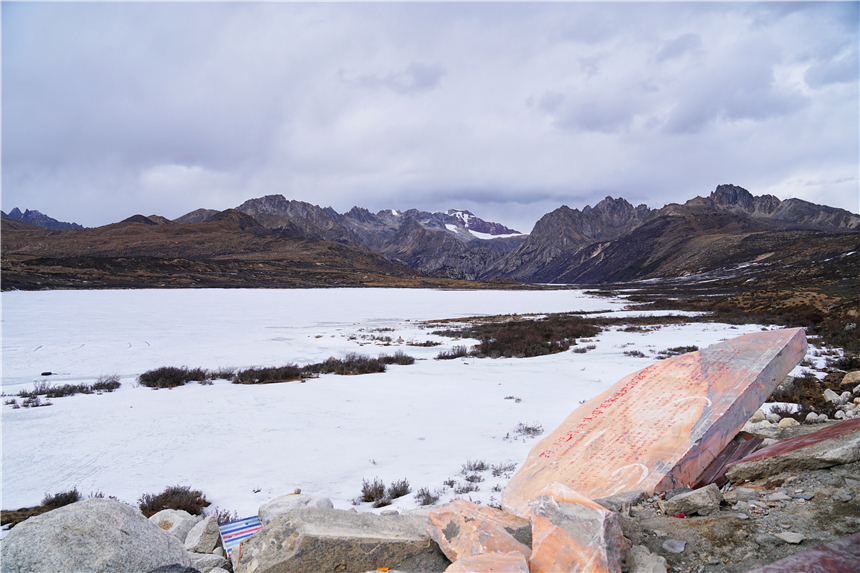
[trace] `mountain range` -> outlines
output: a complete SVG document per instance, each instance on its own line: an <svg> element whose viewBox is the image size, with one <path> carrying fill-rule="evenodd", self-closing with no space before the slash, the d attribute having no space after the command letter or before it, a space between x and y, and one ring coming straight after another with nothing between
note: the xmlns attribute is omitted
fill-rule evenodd
<svg viewBox="0 0 860 573"><path fill-rule="evenodd" d="M580 210L563 206L543 216L528 235L457 209L440 212L386 210L373 213L357 206L344 213L275 195L252 199L225 211L198 209L171 221L163 217L135 215L121 222L92 229L54 230L59 222L34 211L13 210L3 221L3 288L25 288L107 286L316 286L376 284L392 280L503 280L521 283L594 284L692 276L734 269L739 273L787 268L803 260L837 260L842 266L856 263L860 249L860 215L796 199L781 200L771 195L756 196L736 185L719 185L710 195L655 209L610 197ZM86 283L74 283L75 274L89 276Z"/></svg>

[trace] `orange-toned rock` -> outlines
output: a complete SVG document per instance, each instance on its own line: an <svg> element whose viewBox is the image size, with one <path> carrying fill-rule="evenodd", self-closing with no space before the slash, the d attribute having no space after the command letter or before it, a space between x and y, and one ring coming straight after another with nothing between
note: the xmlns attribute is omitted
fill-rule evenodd
<svg viewBox="0 0 860 573"><path fill-rule="evenodd" d="M532 555L529 561L531 573L577 572L600 573L620 573L621 567L623 536L618 517L610 511L559 483L554 483L542 490L538 496L529 502L530 517L532 525L533 547Z"/></svg>
<svg viewBox="0 0 860 573"><path fill-rule="evenodd" d="M525 462L509 482L502 497L503 508L516 515L526 516L529 500L553 481L565 484L591 500L642 488L650 493L692 484L805 354L806 341L803 329L784 329L744 335L695 352L660 361L619 381L609 389L578 408L551 434L536 444Z"/></svg>
<svg viewBox="0 0 860 573"><path fill-rule="evenodd" d="M436 541L447 557L453 562L485 553L503 553L517 552L527 559L532 552L527 545L515 538L528 534L529 524L527 520L491 507L482 506L462 500L456 500L435 511L430 512L426 528L432 539Z"/></svg>
<svg viewBox="0 0 860 573"><path fill-rule="evenodd" d="M445 570L445 573L529 573L529 567L526 559L520 552L512 552L508 553L488 553L464 558L453 563Z"/></svg>

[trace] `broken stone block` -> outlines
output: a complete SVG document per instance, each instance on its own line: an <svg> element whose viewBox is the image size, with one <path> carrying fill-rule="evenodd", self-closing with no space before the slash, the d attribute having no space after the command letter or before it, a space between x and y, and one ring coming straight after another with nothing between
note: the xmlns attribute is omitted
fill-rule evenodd
<svg viewBox="0 0 860 573"><path fill-rule="evenodd" d="M686 541L673 539L669 539L662 543L662 548L668 552L678 554L683 553L686 547Z"/></svg>
<svg viewBox="0 0 860 573"><path fill-rule="evenodd" d="M765 420L767 418L766 417L764 413L761 409L759 409L747 420L751 423L757 423Z"/></svg>
<svg viewBox="0 0 860 573"><path fill-rule="evenodd" d="M666 573L667 569L667 562L665 558L659 555L651 553L647 547L639 545L631 548L627 555L626 561L629 566L629 573Z"/></svg>
<svg viewBox="0 0 860 573"><path fill-rule="evenodd" d="M854 371L846 374L841 381L841 385L845 386L854 385L860 383L860 371Z"/></svg>
<svg viewBox="0 0 860 573"><path fill-rule="evenodd" d="M526 543L530 538L530 530L528 521L520 517L511 515L495 508L482 506L462 500L457 500L430 512L426 526L428 533L450 560L455 562L465 558L485 553L503 553L518 552L527 559L531 554L531 550Z"/></svg>
<svg viewBox="0 0 860 573"><path fill-rule="evenodd" d="M793 532L783 532L775 534L775 538L776 537L788 543L795 544L801 543L805 538L802 534L797 533Z"/></svg>
<svg viewBox="0 0 860 573"><path fill-rule="evenodd" d="M829 467L849 463L860 460L860 418L836 423L815 432L779 441L729 465L727 471L727 477L734 482L765 477L783 472L792 472Z"/></svg>
<svg viewBox="0 0 860 573"><path fill-rule="evenodd" d="M699 489L677 495L668 500L659 502L661 509L665 515L673 516L682 513L689 515L707 515L719 511L719 507L723 499L719 489L715 484L710 484Z"/></svg>
<svg viewBox="0 0 860 573"><path fill-rule="evenodd" d="M322 571L363 572L383 567L405 570L444 571L450 562L424 530L425 518L404 515L380 516L369 513L355 513L342 510L304 507L279 515L243 542L240 548L233 551L234 573L276 573L285 572L314 573Z"/></svg>
<svg viewBox="0 0 860 573"><path fill-rule="evenodd" d="M839 394L828 388L824 390L823 396L825 400L832 403L836 405L842 405L846 403L845 399Z"/></svg>
<svg viewBox="0 0 860 573"><path fill-rule="evenodd" d="M609 510L617 513L621 512L625 506L630 507L637 504L649 496L644 490L637 490L635 491L621 493L611 496L594 500L595 502Z"/></svg>
<svg viewBox="0 0 860 573"><path fill-rule="evenodd" d="M267 524L278 515L300 507L311 507L331 509L334 507L330 499L318 496L294 494L287 494L274 499L258 508L258 515L263 525Z"/></svg>
<svg viewBox="0 0 860 573"><path fill-rule="evenodd" d="M525 557L518 551L507 553L489 553L467 557L465 557L455 562L445 570L445 573L529 573L528 563Z"/></svg>
<svg viewBox="0 0 860 573"><path fill-rule="evenodd" d="M216 516L208 516L196 524L188 533L185 539L185 549L191 552L202 553L211 553L220 539L220 533Z"/></svg>
<svg viewBox="0 0 860 573"><path fill-rule="evenodd" d="M663 360L622 379L606 391L579 407L553 432L535 445L504 491L502 502L507 511L519 515L526 515L529 500L550 483L562 482L591 500L642 488L650 493L692 485L779 383L806 355L806 341L803 329L786 329L762 332L741 336L698 351Z"/></svg>
<svg viewBox="0 0 860 573"><path fill-rule="evenodd" d="M150 521L154 523L184 543L188 534L195 525L203 519L202 517L193 515L184 510L164 509L149 517Z"/></svg>
<svg viewBox="0 0 860 573"><path fill-rule="evenodd" d="M563 571L580 572L620 572L623 537L618 517L603 507L559 483L554 483L540 491L538 496L529 502L529 506L533 540L532 555L529 561L531 573L547 573Z"/></svg>

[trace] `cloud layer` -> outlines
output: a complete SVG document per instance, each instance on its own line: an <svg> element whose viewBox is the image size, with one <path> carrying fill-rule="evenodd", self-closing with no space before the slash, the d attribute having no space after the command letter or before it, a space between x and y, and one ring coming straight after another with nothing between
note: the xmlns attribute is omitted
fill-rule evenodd
<svg viewBox="0 0 860 573"><path fill-rule="evenodd" d="M37 209L57 218L95 227L138 213L176 217L199 207L222 209L271 192L343 211L353 207L444 210L456 206L527 232L540 216L564 203L578 209L610 195L654 207L708 193L721 183L741 184L755 194L771 193L859 211L858 3L654 4L262 3L3 3L2 8L2 206Z"/></svg>

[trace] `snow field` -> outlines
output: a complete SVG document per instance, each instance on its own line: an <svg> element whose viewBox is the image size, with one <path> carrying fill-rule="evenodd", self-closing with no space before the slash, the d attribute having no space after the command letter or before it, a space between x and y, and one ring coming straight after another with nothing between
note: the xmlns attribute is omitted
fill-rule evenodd
<svg viewBox="0 0 860 573"><path fill-rule="evenodd" d="M452 477L464 485L461 466L468 460L497 464L523 461L537 438L506 440L519 423L540 424L548 433L579 405L628 374L652 364L659 350L695 344L701 347L761 329L758 325L687 324L663 326L647 332L625 332L616 326L579 345L595 344L595 350L524 359L479 359L433 360L440 351L473 341L437 337L419 321L470 316L586 310L627 313L623 299L599 299L574 291L461 291L358 289L324 290L199 290L3 292L3 390L8 395L29 388L43 370L60 373L47 378L52 384L94 380L102 374L120 373L123 386L114 393L54 398L51 407L20 409L2 406L2 508L37 505L44 495L76 488L85 495L98 490L133 504L142 493L158 493L170 485L187 485L203 491L214 506L251 516L262 503L295 490L331 498L337 508L348 508L361 491L362 480L409 480L413 493L393 501L393 509L417 507L413 494L421 487L441 491L443 503L456 495L442 483ZM214 368L305 364L353 352L374 356L399 350L419 359L411 366L390 365L386 373L356 376L325 375L302 382L248 386L217 380L210 387L194 383L168 391L134 386L137 374L165 365ZM478 491L460 496L480 503L496 503L507 480L485 471ZM437 347L382 346L370 336L443 341ZM631 349L641 350L647 358L624 356ZM382 511L371 507L362 503L359 511Z"/></svg>

